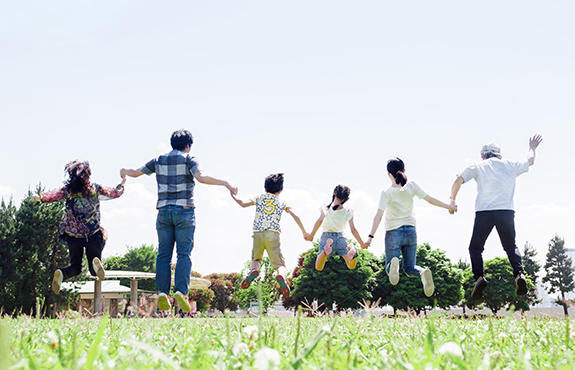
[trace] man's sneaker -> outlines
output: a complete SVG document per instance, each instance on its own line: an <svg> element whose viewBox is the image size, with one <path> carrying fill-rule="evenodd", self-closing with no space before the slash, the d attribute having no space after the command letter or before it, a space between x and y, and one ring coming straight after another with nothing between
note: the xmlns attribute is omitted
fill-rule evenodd
<svg viewBox="0 0 575 370"><path fill-rule="evenodd" d="M191 309L191 307L187 298L184 294L178 291L177 291L174 296L180 308L185 312L189 312Z"/></svg>
<svg viewBox="0 0 575 370"><path fill-rule="evenodd" d="M389 274L389 280L392 285L397 285L399 281L399 259L396 257L391 258Z"/></svg>
<svg viewBox="0 0 575 370"><path fill-rule="evenodd" d="M259 275L259 271L255 269L253 269L246 278L242 281L241 285L241 289L247 289L250 285L253 280Z"/></svg>
<svg viewBox="0 0 575 370"><path fill-rule="evenodd" d="M289 298L290 294L290 290L283 276L279 275L276 276L276 281L278 282L280 286L280 290L282 293L284 298Z"/></svg>
<svg viewBox="0 0 575 370"><path fill-rule="evenodd" d="M103 281L105 278L105 271L99 258L97 257L95 257L92 262L94 271L95 271L97 276L100 281Z"/></svg>
<svg viewBox="0 0 575 370"><path fill-rule="evenodd" d="M515 279L516 283L516 292L517 296L522 296L526 294L527 292L527 282L523 272L520 272Z"/></svg>
<svg viewBox="0 0 575 370"><path fill-rule="evenodd" d="M472 294L472 299L476 301L481 300L483 296L483 291L487 285L487 280L482 276L480 276L476 281Z"/></svg>
<svg viewBox="0 0 575 370"><path fill-rule="evenodd" d="M170 311L172 307L171 306L170 302L167 295L164 293L160 293L158 297L158 301L159 309L163 311Z"/></svg>
<svg viewBox="0 0 575 370"><path fill-rule="evenodd" d="M421 278L423 285L423 289L426 296L429 297L433 295L434 291L434 284L432 276L432 274L429 268L425 268L423 272L422 270L421 277Z"/></svg>
<svg viewBox="0 0 575 370"><path fill-rule="evenodd" d="M63 274L61 270L59 269L57 269L54 273L54 275L52 283L52 288L55 294L59 294L60 288L61 290L61 286L63 279Z"/></svg>

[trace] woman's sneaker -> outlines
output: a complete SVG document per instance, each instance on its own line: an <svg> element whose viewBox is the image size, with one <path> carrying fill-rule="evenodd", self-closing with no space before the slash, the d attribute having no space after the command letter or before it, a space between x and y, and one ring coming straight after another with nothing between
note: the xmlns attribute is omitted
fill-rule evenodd
<svg viewBox="0 0 575 370"><path fill-rule="evenodd" d="M97 257L95 257L92 262L93 266L93 270L94 269L99 280L102 281L105 279L105 271L99 258Z"/></svg>
<svg viewBox="0 0 575 370"><path fill-rule="evenodd" d="M434 291L434 284L432 276L432 274L429 268L425 268L422 272L421 274L421 278L423 285L423 289L426 296L429 297L433 295Z"/></svg>
<svg viewBox="0 0 575 370"><path fill-rule="evenodd" d="M55 294L59 294L60 288L61 290L61 285L63 281L63 274L61 270L59 269L57 269L54 273L54 275L52 283L52 288Z"/></svg>
<svg viewBox="0 0 575 370"><path fill-rule="evenodd" d="M517 296L522 296L526 294L527 292L527 282L525 277L523 273L521 272L520 272L515 279L516 283L516 292Z"/></svg>
<svg viewBox="0 0 575 370"><path fill-rule="evenodd" d="M391 260L390 264L390 268L388 276L389 276L389 280L392 285L397 285L399 281L399 260L397 257L393 257Z"/></svg>

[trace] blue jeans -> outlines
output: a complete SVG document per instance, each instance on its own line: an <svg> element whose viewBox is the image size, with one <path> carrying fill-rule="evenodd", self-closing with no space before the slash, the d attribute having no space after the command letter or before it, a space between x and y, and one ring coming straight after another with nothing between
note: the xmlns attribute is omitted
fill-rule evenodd
<svg viewBox="0 0 575 370"><path fill-rule="evenodd" d="M332 255L342 256L348 254L348 241L342 233L328 232L323 232L320 238L320 243L319 245L318 256L324 249L328 239L332 238Z"/></svg>
<svg viewBox="0 0 575 370"><path fill-rule="evenodd" d="M416 230L414 226L402 226L394 230L386 231L385 238L386 271L388 274L389 272L391 259L395 257L399 259L400 255L403 255L403 269L406 274L415 276L419 276L424 269L416 265L417 239Z"/></svg>
<svg viewBox="0 0 575 370"><path fill-rule="evenodd" d="M174 243L176 244L177 261L175 271L175 284L174 291L178 291L184 294L188 294L190 276L192 263L190 255L193 248L193 242L195 227L195 213L193 208L185 208L181 206L166 206L159 209L156 224L159 244L156 265L156 291L169 294L171 283L171 265Z"/></svg>

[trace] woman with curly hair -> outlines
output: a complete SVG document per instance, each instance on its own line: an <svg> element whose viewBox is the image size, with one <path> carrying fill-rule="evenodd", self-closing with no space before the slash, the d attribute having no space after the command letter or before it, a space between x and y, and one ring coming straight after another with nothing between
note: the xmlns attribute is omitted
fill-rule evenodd
<svg viewBox="0 0 575 370"><path fill-rule="evenodd" d="M65 167L67 177L62 188L32 196L33 200L39 201L43 203L49 203L57 201L65 201L65 215L59 228L60 240L69 248L70 266L55 270L52 285L55 294L59 293L63 280L80 274L82 270L82 260L85 249L87 255L90 274L101 280L106 276L101 261L101 256L108 234L100 224L100 200L119 198L124 192L125 175L119 185L114 188L105 187L90 181L91 171L88 161L81 162L76 160L69 163Z"/></svg>

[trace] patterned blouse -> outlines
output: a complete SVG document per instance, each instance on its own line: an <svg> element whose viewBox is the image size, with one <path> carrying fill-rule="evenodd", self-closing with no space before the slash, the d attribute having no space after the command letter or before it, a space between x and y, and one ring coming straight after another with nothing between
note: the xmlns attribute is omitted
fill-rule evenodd
<svg viewBox="0 0 575 370"><path fill-rule="evenodd" d="M121 184L115 188L111 188L99 185L94 183L94 193L89 196L79 193L70 194L65 187L40 194L40 200L44 203L49 203L57 201L65 201L65 206L66 212L63 220L59 228L60 234L66 234L73 237L80 238L86 238L101 230L105 240L107 237L106 232L100 224L100 200L112 199L120 197L124 192L124 188Z"/></svg>

